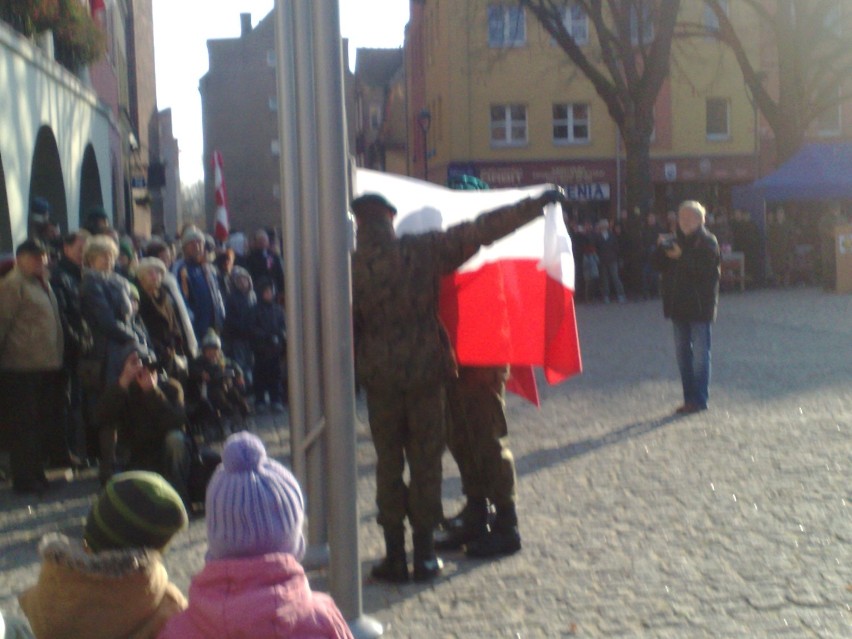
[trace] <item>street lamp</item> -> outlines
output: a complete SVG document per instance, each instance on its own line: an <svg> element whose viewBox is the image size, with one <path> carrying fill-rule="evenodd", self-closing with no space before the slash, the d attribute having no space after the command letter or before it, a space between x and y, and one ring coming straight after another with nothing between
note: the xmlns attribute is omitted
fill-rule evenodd
<svg viewBox="0 0 852 639"><path fill-rule="evenodd" d="M424 169L424 179L428 182L428 160L429 156L428 151L428 142L427 137L431 124L431 114L428 108L424 108L418 113L417 120L422 133Z"/></svg>

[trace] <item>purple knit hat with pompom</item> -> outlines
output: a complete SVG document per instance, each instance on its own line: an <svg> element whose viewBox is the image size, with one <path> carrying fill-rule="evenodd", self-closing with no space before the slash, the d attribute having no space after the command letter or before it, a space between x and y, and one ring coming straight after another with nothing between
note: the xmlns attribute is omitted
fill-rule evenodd
<svg viewBox="0 0 852 639"><path fill-rule="evenodd" d="M229 437L225 443L221 463L209 483L206 494L206 519L208 543L208 559L215 559L256 556L279 552L290 553L300 561L304 555L305 543L302 531L304 520L304 500L299 484L291 472L278 462L268 457L263 444L257 436L247 432L239 432Z"/></svg>

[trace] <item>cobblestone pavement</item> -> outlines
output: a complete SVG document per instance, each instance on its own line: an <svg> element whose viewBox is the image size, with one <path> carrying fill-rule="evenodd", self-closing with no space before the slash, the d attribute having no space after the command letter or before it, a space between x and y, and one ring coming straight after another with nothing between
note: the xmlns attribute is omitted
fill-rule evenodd
<svg viewBox="0 0 852 639"><path fill-rule="evenodd" d="M467 560L460 554L446 554L446 572L432 584L389 587L364 581L364 612L383 623L387 637L852 637L852 427L852 298L814 289L723 294L714 334L710 411L676 419L671 412L681 399L669 323L662 319L659 301L581 306L578 311L585 374L553 388L542 385L542 409L511 397L508 406L511 440L519 475L519 511L524 547L517 555L492 562ZM91 476L68 482L39 503L12 496L7 485L0 489L0 610L18 614L14 595L37 576L36 542L43 533L58 529L77 535L97 484ZM381 532L375 523L373 454L366 424L358 425L360 536L363 575L382 554ZM203 520L178 537L165 558L169 573L183 590L202 563L205 544ZM266 418L256 425L275 455L285 460L288 453L286 425ZM445 459L445 509L452 514L461 504L458 473L448 455ZM326 584L323 573L311 576L318 589ZM359 419L366 421L364 403L358 403Z"/></svg>

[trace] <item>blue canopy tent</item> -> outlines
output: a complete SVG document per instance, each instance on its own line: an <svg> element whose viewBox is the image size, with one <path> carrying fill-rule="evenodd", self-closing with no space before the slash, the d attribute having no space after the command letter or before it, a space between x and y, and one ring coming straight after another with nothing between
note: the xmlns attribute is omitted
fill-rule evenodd
<svg viewBox="0 0 852 639"><path fill-rule="evenodd" d="M835 143L807 143L797 153L774 172L757 181L751 186L751 190L756 191L764 200L772 202L788 201L829 200L843 200L852 199L852 142L839 142Z"/></svg>

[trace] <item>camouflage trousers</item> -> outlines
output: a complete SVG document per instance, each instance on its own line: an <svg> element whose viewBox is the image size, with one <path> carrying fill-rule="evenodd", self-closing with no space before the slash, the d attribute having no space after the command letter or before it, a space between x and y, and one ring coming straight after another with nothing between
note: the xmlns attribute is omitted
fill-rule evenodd
<svg viewBox="0 0 852 639"><path fill-rule="evenodd" d="M447 444L460 470L463 492L469 498L487 498L498 508L512 505L516 499L516 476L514 458L508 446L508 432L505 414L505 387L509 370L507 366L489 367L476 367L460 366L458 380L452 380L448 388L448 401L449 407Z"/></svg>
<svg viewBox="0 0 852 639"><path fill-rule="evenodd" d="M446 396L444 386L436 385L405 391L394 388L368 388L366 393L370 427L377 456L376 471L376 499L379 525L387 530L402 526L407 515L414 530L432 530L443 517L441 499L442 477L442 455L444 447ZM409 467L410 482L407 487L403 477L406 459Z"/></svg>

